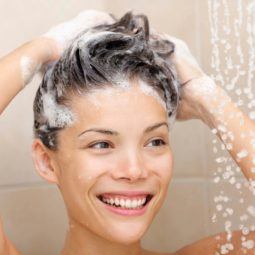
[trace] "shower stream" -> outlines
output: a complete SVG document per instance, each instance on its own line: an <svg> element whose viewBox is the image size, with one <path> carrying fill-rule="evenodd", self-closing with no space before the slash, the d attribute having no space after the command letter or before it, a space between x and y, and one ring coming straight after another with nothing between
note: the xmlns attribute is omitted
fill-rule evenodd
<svg viewBox="0 0 255 255"><path fill-rule="evenodd" d="M212 52L211 59L212 77L216 83L225 89L234 101L236 105L240 108L255 122L255 96L254 98L255 88L255 0L208 0L208 6L211 35L211 42ZM228 154L226 150L231 150L231 143L225 145L221 143L219 139L215 138L212 141L212 148L217 166L213 175L213 182L218 193L214 197L215 206L211 215L212 225L217 224L227 232L227 243L219 247L218 254L227 254L235 248L231 242L233 230L242 230L241 243L244 250L255 248L255 240L249 240L247 237L250 231L255 231L255 182L245 180L240 170ZM247 157L248 153L245 149L237 153L240 159ZM235 139L235 137L231 137L231 133L225 130L226 136ZM255 135L249 134L251 137L255 147ZM241 133L240 136L249 135ZM214 134L218 130L212 130ZM254 166L255 168L255 155L254 156ZM218 128L224 129L224 126ZM254 168L250 170L255 172Z"/></svg>

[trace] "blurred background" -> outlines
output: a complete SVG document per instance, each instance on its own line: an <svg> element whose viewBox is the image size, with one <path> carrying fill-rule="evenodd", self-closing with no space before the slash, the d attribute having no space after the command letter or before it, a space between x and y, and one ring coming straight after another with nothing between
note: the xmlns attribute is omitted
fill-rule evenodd
<svg viewBox="0 0 255 255"><path fill-rule="evenodd" d="M253 201L253 197L248 189L232 189L227 180L216 183L215 176L220 167L217 162L214 147L217 142L220 149L219 141L215 139L208 128L198 121L176 123L171 133L172 145L174 156L174 175L169 188L169 193L164 205L143 240L144 247L157 251L171 252L197 240L224 230L224 223L228 217L218 213L218 217L215 216L215 197L221 194L229 194L230 200L228 207L233 209L235 213L231 214L233 227L238 228L240 224L241 208ZM66 215L62 200L56 187L47 183L38 177L34 169L31 158L32 126L32 104L36 89L40 81L39 77L35 77L33 81L18 95L1 116L0 124L0 210L6 231L10 238L24 254L31 255L59 254L67 229ZM96 9L112 13L119 17L129 10L133 10L148 15L151 25L159 31L164 32L182 39L186 42L202 67L207 73L217 75L217 68L210 66L216 41L212 41L213 23L209 14L210 1L200 0L128 0L124 1L112 0L42 0L0 0L0 57L22 44L46 32L50 27L74 17L80 12L86 9ZM233 12L237 10L235 4L239 1L225 1ZM227 39L234 43L232 50L236 51L235 35L232 41L230 32ZM237 181L242 184L245 182L241 174L237 174ZM245 199L241 206L237 198L241 194ZM219 55L224 66L225 56ZM252 1L242 1L245 6ZM239 34L246 41L246 34ZM248 55L248 48L244 48L244 53ZM238 86L246 86L243 80ZM252 225L252 219L245 223ZM220 22L215 25L221 27ZM233 93L234 99L237 94ZM220 155L225 153L220 151Z"/></svg>

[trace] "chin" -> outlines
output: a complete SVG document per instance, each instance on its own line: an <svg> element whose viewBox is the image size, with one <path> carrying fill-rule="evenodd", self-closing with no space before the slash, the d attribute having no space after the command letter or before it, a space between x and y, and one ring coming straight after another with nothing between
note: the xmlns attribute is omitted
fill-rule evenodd
<svg viewBox="0 0 255 255"><path fill-rule="evenodd" d="M139 242L143 236L143 235L138 234L134 233L126 234L128 233L122 233L117 236L113 235L110 241L114 241L113 242L125 245L128 245Z"/></svg>
<svg viewBox="0 0 255 255"><path fill-rule="evenodd" d="M126 222L126 223L121 224L118 226L112 228L112 230L108 230L107 233L108 231L107 235L111 238L109 239L114 242L123 244L128 245L140 241L141 239L144 235L148 228L148 224L143 223L143 225L142 225L138 223L130 223Z"/></svg>

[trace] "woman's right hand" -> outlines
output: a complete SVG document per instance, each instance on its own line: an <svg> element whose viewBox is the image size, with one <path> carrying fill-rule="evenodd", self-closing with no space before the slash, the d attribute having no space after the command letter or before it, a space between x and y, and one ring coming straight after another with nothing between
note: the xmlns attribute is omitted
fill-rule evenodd
<svg viewBox="0 0 255 255"><path fill-rule="evenodd" d="M58 53L59 57L62 54L63 50L67 48L72 40L81 32L89 28L100 25L106 24L110 24L114 22L114 20L111 16L111 15L105 12L93 10L85 10L77 15L76 17L70 20L60 24L50 29L46 34L42 35L42 37L50 38L51 39L56 43L56 48L58 49Z"/></svg>
<svg viewBox="0 0 255 255"><path fill-rule="evenodd" d="M58 60L63 52L69 45L74 38L83 30L99 25L112 23L114 20L108 13L91 10L88 10L81 13L76 17L71 20L58 25L49 30L47 33L23 45L0 59L0 115L10 102L32 79L35 74L44 67L53 62Z"/></svg>
<svg viewBox="0 0 255 255"><path fill-rule="evenodd" d="M2 222L0 218L0 255L21 255L10 241L7 237L4 232Z"/></svg>

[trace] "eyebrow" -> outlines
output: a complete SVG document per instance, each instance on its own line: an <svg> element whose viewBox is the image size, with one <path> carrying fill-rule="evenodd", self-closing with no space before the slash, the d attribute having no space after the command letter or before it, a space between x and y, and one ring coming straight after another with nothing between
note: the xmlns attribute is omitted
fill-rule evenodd
<svg viewBox="0 0 255 255"><path fill-rule="evenodd" d="M95 132L109 135L113 135L116 136L120 134L116 131L110 130L99 128L92 128L84 131L80 134L77 136L79 137L88 132ZM169 127L167 123L168 122L161 122L156 124L155 124L146 128L143 132L143 133L147 133L151 132L156 129L160 127L165 125L168 129L169 131Z"/></svg>

